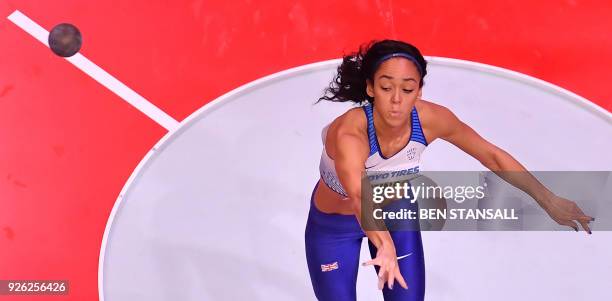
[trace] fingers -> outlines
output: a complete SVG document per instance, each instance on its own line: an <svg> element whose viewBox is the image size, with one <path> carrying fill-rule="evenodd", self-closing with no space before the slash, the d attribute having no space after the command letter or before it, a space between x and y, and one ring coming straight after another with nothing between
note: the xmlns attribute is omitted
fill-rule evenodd
<svg viewBox="0 0 612 301"><path fill-rule="evenodd" d="M574 210L575 214L573 218L575 220L579 222L582 227L587 233L592 234L592 233L588 224L589 222L594 221L594 218L585 214L578 205L574 203Z"/></svg>
<svg viewBox="0 0 612 301"><path fill-rule="evenodd" d="M579 221L580 222L584 222L588 223L589 222L594 221L594 218L591 217L586 215L581 215L574 218L574 219Z"/></svg>
<svg viewBox="0 0 612 301"><path fill-rule="evenodd" d="M586 216L581 216L583 217L575 218L575 219L582 227L588 234L592 234L592 232L588 224L590 222L594 220L592 217ZM570 227L574 229L577 233L579 228L575 221L569 219L564 221L560 222L561 225L565 225Z"/></svg>
<svg viewBox="0 0 612 301"><path fill-rule="evenodd" d="M586 216L579 206L575 203L574 204L574 208L575 212L576 212L581 216Z"/></svg>
<svg viewBox="0 0 612 301"><path fill-rule="evenodd" d="M387 282L387 287L390 289L394 288L393 287L393 280L394 278L393 273L383 266L379 269L378 278L378 289L381 290L385 287L384 286L385 282Z"/></svg>
<svg viewBox="0 0 612 301"><path fill-rule="evenodd" d="M378 289L381 290L384 288L386 281L388 289L392 290L394 286L396 280L404 289L408 289L408 286L405 280L401 274L396 259L391 261L382 259L378 257L377 258L363 262L361 266L377 265L379 266L378 273Z"/></svg>
<svg viewBox="0 0 612 301"><path fill-rule="evenodd" d="M589 226L588 227L588 222L583 221L579 221L579 222L583 228L588 234L592 234L592 233Z"/></svg>
<svg viewBox="0 0 612 301"><path fill-rule="evenodd" d="M578 230L578 227L576 223L572 220L567 220L560 222L561 225L565 225L570 227L574 229L577 233Z"/></svg>
<svg viewBox="0 0 612 301"><path fill-rule="evenodd" d="M582 216L576 219L580 224L585 231L589 234L593 234L592 233L588 224L590 222L594 220L595 219L589 216L583 215Z"/></svg>
<svg viewBox="0 0 612 301"><path fill-rule="evenodd" d="M401 274L399 270L399 267L395 267L395 269L387 273L387 277L383 276L379 278L379 289L383 288L382 287L380 281L382 279L386 278L387 280L387 285L388 289L392 290L394 286L395 280L399 283L402 288L407 289L408 289L408 286L405 280Z"/></svg>
<svg viewBox="0 0 612 301"><path fill-rule="evenodd" d="M406 282L401 274L400 272L399 274L399 270L398 270L396 278L397 282L405 289L408 289L408 286Z"/></svg>
<svg viewBox="0 0 612 301"><path fill-rule="evenodd" d="M384 274L385 274L384 270L382 268L379 270L378 277L378 289L381 290L382 290L384 286L385 280Z"/></svg>
<svg viewBox="0 0 612 301"><path fill-rule="evenodd" d="M378 290L382 290L386 281L388 289L392 290L394 286L395 280L399 283L402 288L407 289L409 288L405 280L401 274L398 266L394 266L396 267L390 269L382 267L379 269L378 276Z"/></svg>
<svg viewBox="0 0 612 301"><path fill-rule="evenodd" d="M388 288L392 290L393 284L393 273L389 272L387 267L386 265L379 267L378 278L378 289L381 290L384 288L385 282L389 283L388 284Z"/></svg>
<svg viewBox="0 0 612 301"><path fill-rule="evenodd" d="M578 233L579 228L576 223L577 221L588 234L592 234L589 224L590 222L594 221L594 218L585 214L581 209L575 202L562 198L557 198L557 207L552 211L551 216L558 224L567 226L572 228Z"/></svg>
<svg viewBox="0 0 612 301"><path fill-rule="evenodd" d="M577 205L576 208L577 213L578 211L579 216L576 218L583 228L587 233L592 234L592 233L589 226L588 227L588 223L595 220L594 218L585 214L584 213Z"/></svg>
<svg viewBox="0 0 612 301"><path fill-rule="evenodd" d="M362 267L363 266L378 265L379 266L381 265L380 260L378 257L374 259L372 259L370 260L362 263Z"/></svg>
<svg viewBox="0 0 612 301"><path fill-rule="evenodd" d="M587 222L594 221L594 218L585 214L575 203L575 214L576 212L575 219L578 220L579 220Z"/></svg>

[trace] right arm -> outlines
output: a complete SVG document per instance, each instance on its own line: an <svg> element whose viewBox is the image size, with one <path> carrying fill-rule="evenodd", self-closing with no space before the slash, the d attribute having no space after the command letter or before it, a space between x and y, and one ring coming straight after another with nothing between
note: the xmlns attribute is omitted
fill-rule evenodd
<svg viewBox="0 0 612 301"><path fill-rule="evenodd" d="M361 188L362 175L364 172L364 164L367 158L368 150L364 145L363 139L355 134L351 133L340 133L337 138L336 147L336 155L334 161L337 174L341 183L348 195L348 200L351 204L354 213L362 228L366 228L362 225L361 216L362 211L361 200ZM388 231L364 231L367 236L377 248L384 247L394 248L392 239Z"/></svg>
<svg viewBox="0 0 612 301"><path fill-rule="evenodd" d="M339 130L336 139L335 167L340 181L348 195L348 200L351 204L354 213L362 228L366 228L362 225L361 217L362 208L361 203L361 178L364 171L365 162L369 153L369 145L366 139L358 133L347 132L343 132ZM388 231L368 231L363 229L369 239L377 248L377 257L366 263L366 265L379 265L379 288L380 290L386 281L391 289L395 280L399 282L401 286L407 289L407 285L400 272L397 260L395 247L391 236Z"/></svg>

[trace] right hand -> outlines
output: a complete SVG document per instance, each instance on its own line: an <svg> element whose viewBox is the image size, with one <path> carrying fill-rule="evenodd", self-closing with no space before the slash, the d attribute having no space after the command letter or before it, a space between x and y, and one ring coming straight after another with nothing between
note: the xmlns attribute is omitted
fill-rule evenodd
<svg viewBox="0 0 612 301"><path fill-rule="evenodd" d="M395 280L405 289L409 288L400 272L395 249L394 246L383 246L385 245L379 247L377 251L376 258L363 263L363 266L375 265L379 266L378 281L378 288L382 290L386 281L389 289L393 289L393 285Z"/></svg>

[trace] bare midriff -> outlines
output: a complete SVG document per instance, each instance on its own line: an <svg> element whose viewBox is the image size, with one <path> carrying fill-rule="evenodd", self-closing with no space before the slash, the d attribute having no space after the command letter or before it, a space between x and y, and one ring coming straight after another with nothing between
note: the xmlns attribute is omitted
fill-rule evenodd
<svg viewBox="0 0 612 301"><path fill-rule="evenodd" d="M324 183L322 179L319 179L319 183L314 196L314 201L315 205L319 211L330 214L336 214L353 215L354 213L352 206L350 201L343 196L337 193L332 190Z"/></svg>

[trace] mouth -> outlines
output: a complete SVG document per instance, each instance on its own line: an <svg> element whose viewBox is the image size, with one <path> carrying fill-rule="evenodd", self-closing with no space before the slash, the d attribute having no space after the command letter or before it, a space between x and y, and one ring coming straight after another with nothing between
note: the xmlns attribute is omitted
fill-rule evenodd
<svg viewBox="0 0 612 301"><path fill-rule="evenodd" d="M389 111L390 118L391 117L399 117L401 116L401 112L399 111Z"/></svg>

